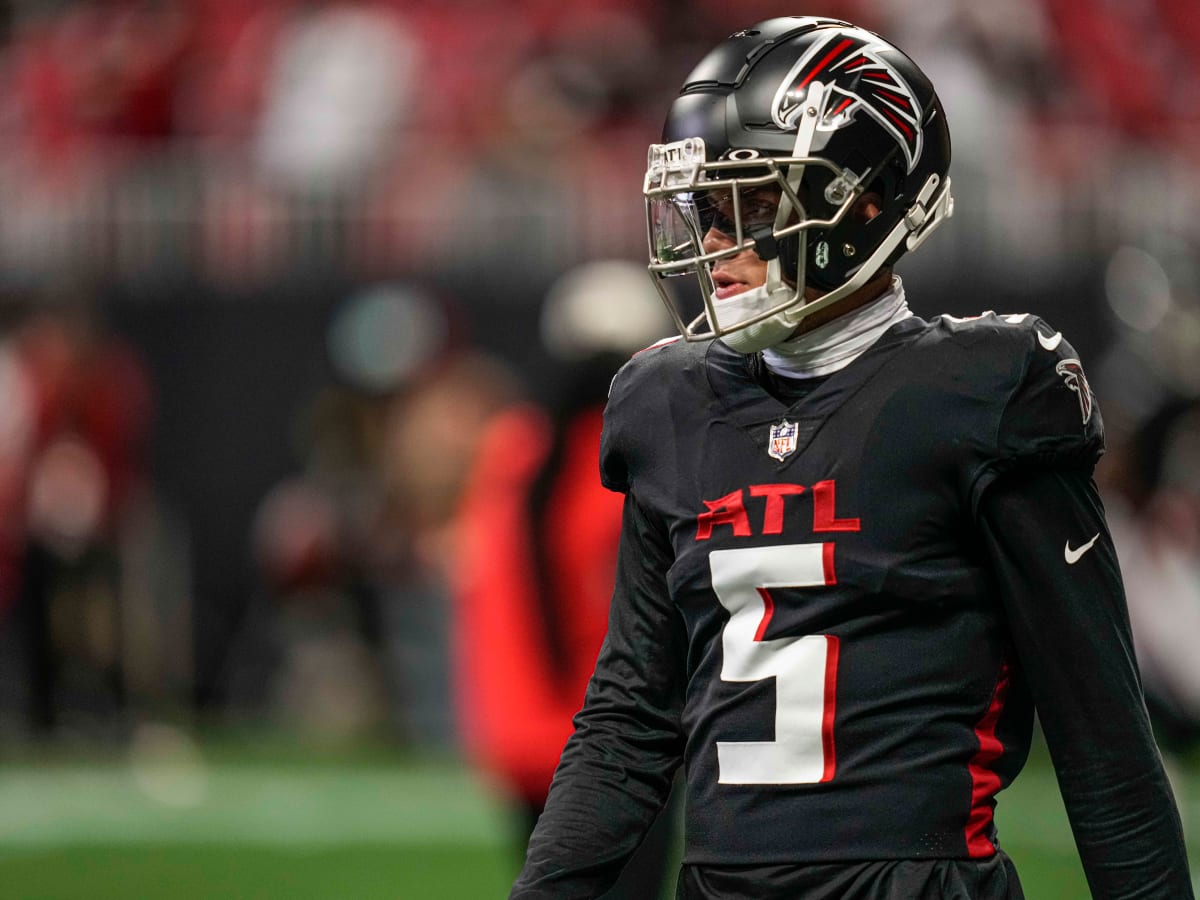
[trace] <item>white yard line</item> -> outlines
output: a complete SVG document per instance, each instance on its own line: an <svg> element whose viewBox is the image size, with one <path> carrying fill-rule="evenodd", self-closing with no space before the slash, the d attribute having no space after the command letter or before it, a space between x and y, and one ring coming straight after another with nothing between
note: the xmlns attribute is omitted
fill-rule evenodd
<svg viewBox="0 0 1200 900"><path fill-rule="evenodd" d="M70 844L239 842L271 845L377 843L419 844L441 842L496 844L505 839L507 826L497 800L466 774L444 769L366 769L223 764L142 770L126 766L6 766L0 770L0 849Z"/></svg>

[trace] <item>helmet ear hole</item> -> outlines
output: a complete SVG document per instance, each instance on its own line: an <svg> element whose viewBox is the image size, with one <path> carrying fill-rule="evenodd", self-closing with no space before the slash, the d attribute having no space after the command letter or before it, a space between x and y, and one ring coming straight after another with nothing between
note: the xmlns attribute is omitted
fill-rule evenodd
<svg viewBox="0 0 1200 900"><path fill-rule="evenodd" d="M895 160L893 157L890 164L884 166L878 174L865 189L864 194L874 194L881 198L880 206L885 209L889 204L894 203L903 190L903 179L898 174L894 167Z"/></svg>
<svg viewBox="0 0 1200 900"><path fill-rule="evenodd" d="M877 217L883 210L884 199L877 191L868 191L859 197L849 212L854 221L860 224L868 223Z"/></svg>

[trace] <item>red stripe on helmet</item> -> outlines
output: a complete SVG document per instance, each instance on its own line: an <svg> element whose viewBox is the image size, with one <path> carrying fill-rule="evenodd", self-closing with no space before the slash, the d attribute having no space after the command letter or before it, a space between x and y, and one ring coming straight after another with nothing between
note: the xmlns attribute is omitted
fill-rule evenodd
<svg viewBox="0 0 1200 900"><path fill-rule="evenodd" d="M813 69L795 89L798 90L804 87L834 59L853 43L853 39L845 38L819 62L817 66Z"/></svg>
<svg viewBox="0 0 1200 900"><path fill-rule="evenodd" d="M911 139L915 136L911 126L889 109L882 109L883 113L901 129L907 138Z"/></svg>
<svg viewBox="0 0 1200 900"><path fill-rule="evenodd" d="M910 110L912 109L911 103L905 97L877 87L876 92L887 99Z"/></svg>

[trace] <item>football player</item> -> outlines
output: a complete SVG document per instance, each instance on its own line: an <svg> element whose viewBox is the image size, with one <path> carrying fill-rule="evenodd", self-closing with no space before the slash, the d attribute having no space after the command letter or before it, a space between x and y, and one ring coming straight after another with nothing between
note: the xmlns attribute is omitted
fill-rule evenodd
<svg viewBox="0 0 1200 900"><path fill-rule="evenodd" d="M1185 898L1193 896L1179 817L1150 729L1134 658L1120 574L1091 470L1104 449L1101 419L1078 356L1060 332L1031 314L923 319L912 314L892 265L951 215L948 126L932 84L908 57L879 36L843 22L795 16L765 21L729 37L699 63L669 110L663 144L651 146L645 185L652 273L682 335L636 354L612 382L601 449L601 480L625 495L623 529L608 634L512 898L595 898L613 880L662 805L677 766L686 773L686 835L678 898L1020 898L1023 890L992 821L996 795L1018 775L1028 753L1037 709L1091 889L1096 898ZM699 294L676 289L693 275Z"/></svg>

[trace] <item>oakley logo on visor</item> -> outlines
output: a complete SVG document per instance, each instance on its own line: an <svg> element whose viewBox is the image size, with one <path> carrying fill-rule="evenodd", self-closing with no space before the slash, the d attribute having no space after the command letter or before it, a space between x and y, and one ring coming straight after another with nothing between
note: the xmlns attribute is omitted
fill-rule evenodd
<svg viewBox="0 0 1200 900"><path fill-rule="evenodd" d="M896 70L878 54L888 46L874 40L872 35L843 31L834 32L825 40L813 46L790 70L777 91L772 108L774 123L783 130L793 130L797 128L808 86L816 80L832 87L819 130L835 131L851 122L859 109L864 109L898 141L905 155L908 171L913 171L922 149L921 110L912 91Z"/></svg>

